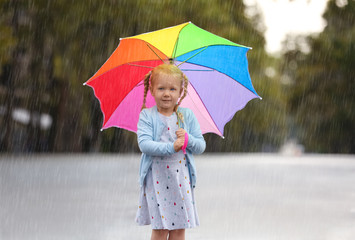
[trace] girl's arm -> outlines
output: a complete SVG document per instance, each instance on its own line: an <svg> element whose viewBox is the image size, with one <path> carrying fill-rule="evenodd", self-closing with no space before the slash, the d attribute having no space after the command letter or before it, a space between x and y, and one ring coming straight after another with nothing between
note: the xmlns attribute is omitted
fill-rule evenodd
<svg viewBox="0 0 355 240"><path fill-rule="evenodd" d="M175 153L174 147L173 143L167 143L157 142L153 140L153 124L150 120L150 119L144 108L140 114L138 125L137 124L138 130L137 129L138 144L141 151L141 152L151 156L166 156Z"/></svg>
<svg viewBox="0 0 355 240"><path fill-rule="evenodd" d="M191 110L189 108L189 123L188 121L189 127L189 133L188 143L186 149L190 151L194 154L200 154L204 152L206 147L206 143L202 135L199 123L198 123L197 119Z"/></svg>

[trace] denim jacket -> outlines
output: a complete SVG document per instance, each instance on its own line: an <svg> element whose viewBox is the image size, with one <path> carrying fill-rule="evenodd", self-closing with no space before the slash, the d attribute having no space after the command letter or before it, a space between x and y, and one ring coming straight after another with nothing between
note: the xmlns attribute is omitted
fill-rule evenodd
<svg viewBox="0 0 355 240"><path fill-rule="evenodd" d="M152 156L165 156L172 155L175 151L172 143L166 143L160 142L160 138L165 125L160 118L156 106L151 107L153 108L147 108L142 110L139 117L137 134L139 147L142 153L139 173L140 177L139 181L141 186L143 186L145 178L152 163ZM188 162L188 166L190 177L191 186L194 188L196 183L196 173L195 162L192 154L199 154L203 153L206 147L206 144L201 132L199 124L195 116L191 110L187 108L183 108L179 107L178 110L183 114L184 120L181 126L188 134L188 143L186 149L186 158Z"/></svg>

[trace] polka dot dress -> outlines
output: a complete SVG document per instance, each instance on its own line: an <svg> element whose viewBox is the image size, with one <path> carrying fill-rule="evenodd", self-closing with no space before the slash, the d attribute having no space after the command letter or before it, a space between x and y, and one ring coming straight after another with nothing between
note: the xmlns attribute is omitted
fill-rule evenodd
<svg viewBox="0 0 355 240"><path fill-rule="evenodd" d="M180 151L170 156L164 157L153 157L153 163L146 176L145 185L141 187L139 203L136 220L139 225L152 225L152 229L166 229L170 230L179 229L192 228L200 225L195 204L193 189L191 188L187 161L182 151ZM160 142L173 142L177 139L175 132L178 128L177 119L175 112L169 117L159 114L166 127L163 131Z"/></svg>

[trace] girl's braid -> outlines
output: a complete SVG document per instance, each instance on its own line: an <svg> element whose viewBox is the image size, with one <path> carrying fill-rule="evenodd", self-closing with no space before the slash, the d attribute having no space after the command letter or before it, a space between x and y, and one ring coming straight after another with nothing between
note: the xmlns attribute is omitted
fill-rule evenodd
<svg viewBox="0 0 355 240"><path fill-rule="evenodd" d="M188 79L184 73L183 75L183 84L184 82L183 87L183 94L179 101L177 105L179 106L184 98L185 98L187 94L187 90L188 84L189 83Z"/></svg>
<svg viewBox="0 0 355 240"><path fill-rule="evenodd" d="M188 83L189 83L188 79L184 73L183 75L183 94L182 96L176 105L174 110L175 110L176 113L179 120L181 120L181 122L184 122L183 114L181 112L177 112L178 107L179 107L182 101L186 96L187 95L187 91Z"/></svg>
<svg viewBox="0 0 355 240"><path fill-rule="evenodd" d="M141 109L142 111L145 107L146 109L146 99L149 88L151 75L152 75L152 71L151 71L145 75L144 82L144 95L143 104Z"/></svg>

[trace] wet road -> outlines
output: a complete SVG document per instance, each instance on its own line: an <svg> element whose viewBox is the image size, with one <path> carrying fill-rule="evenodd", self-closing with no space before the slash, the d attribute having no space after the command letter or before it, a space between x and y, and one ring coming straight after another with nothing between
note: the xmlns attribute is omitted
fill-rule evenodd
<svg viewBox="0 0 355 240"><path fill-rule="evenodd" d="M196 158L198 175L195 193L201 226L187 231L187 240L233 239L254 240L351 240L355 239L355 156L329 155L307 155L298 157L264 154L245 154L211 155L205 154ZM91 240L150 239L150 226L142 227L136 225L134 221L137 206L139 189L138 182L139 155L48 155L14 156L0 155L0 240Z"/></svg>

